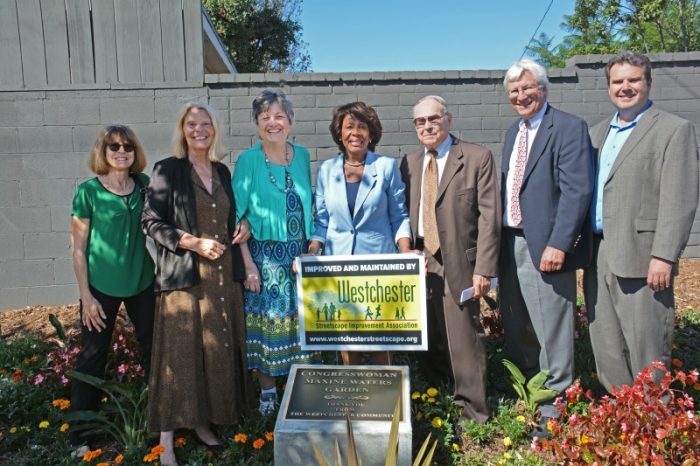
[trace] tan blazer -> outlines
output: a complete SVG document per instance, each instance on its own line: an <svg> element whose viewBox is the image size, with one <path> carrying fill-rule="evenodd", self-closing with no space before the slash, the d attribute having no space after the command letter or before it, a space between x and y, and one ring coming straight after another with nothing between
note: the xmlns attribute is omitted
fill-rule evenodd
<svg viewBox="0 0 700 466"><path fill-rule="evenodd" d="M644 114L621 149L605 182L603 194L603 233L606 241L613 244L608 249L610 270L617 276L629 278L646 277L649 263L652 256L677 263L689 238L698 201L698 151L693 124L688 121L652 106ZM591 129L590 133L598 161L612 118L604 120Z"/></svg>
<svg viewBox="0 0 700 466"><path fill-rule="evenodd" d="M498 172L491 152L485 147L465 142L454 137L438 189L436 205L436 215L445 274L455 302L459 305L461 291L471 286L473 273L491 277L498 276L498 261L500 244L501 210L498 182ZM425 151L422 146L418 151L405 155L401 162L401 172L406 188L406 196L414 243L417 235L424 155Z"/></svg>

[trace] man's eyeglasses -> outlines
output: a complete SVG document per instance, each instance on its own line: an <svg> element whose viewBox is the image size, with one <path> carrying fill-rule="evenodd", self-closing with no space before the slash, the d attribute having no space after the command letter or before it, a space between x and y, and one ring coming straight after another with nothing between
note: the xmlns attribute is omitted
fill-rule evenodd
<svg viewBox="0 0 700 466"><path fill-rule="evenodd" d="M129 153L134 151L136 147L132 144L128 143L124 144L116 143L109 143L111 144L107 144L107 146L110 150L114 152L118 152L122 146L124 148L124 152Z"/></svg>
<svg viewBox="0 0 700 466"><path fill-rule="evenodd" d="M529 96L535 93L540 88L539 84L534 86L524 86L520 88L514 88L509 90L509 95L512 99L516 97L521 93L527 96Z"/></svg>
<svg viewBox="0 0 700 466"><path fill-rule="evenodd" d="M413 122L416 128L422 128L426 126L430 126L439 124L440 120L446 115L435 114L427 117L419 117L414 119Z"/></svg>

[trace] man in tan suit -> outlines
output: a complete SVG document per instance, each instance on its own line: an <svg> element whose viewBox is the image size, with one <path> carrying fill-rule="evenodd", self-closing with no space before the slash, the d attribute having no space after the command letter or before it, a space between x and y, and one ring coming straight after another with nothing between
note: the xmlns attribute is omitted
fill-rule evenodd
<svg viewBox="0 0 700 466"><path fill-rule="evenodd" d="M421 367L431 383L437 384L442 374L454 380L455 402L462 407L462 418L484 423L489 416L486 400L486 362L483 330L479 318L479 298L489 291L491 278L497 275L501 219L497 172L491 151L481 146L462 141L449 134L452 116L447 110L447 103L439 96L426 96L414 106L414 124L422 147L416 152L404 156L401 162L401 173L405 185L415 247L425 253L428 266L427 283L428 339L429 351L418 354ZM462 303L460 297L462 291L474 286L474 298Z"/></svg>
<svg viewBox="0 0 700 466"><path fill-rule="evenodd" d="M638 373L656 359L669 366L674 324L673 276L678 274L678 261L689 237L698 201L698 150L692 123L657 108L649 98L651 86L651 64L647 57L639 53L625 52L609 60L606 69L609 96L617 111L611 119L606 119L591 129L591 138L598 155L595 192L591 214L594 237L593 266L586 272L584 285L590 321L590 332L599 378L609 392L614 385L631 384Z"/></svg>

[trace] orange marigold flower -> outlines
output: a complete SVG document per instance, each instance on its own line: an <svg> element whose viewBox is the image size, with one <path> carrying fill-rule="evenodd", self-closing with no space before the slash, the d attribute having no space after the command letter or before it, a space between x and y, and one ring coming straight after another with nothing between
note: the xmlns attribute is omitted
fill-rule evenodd
<svg viewBox="0 0 700 466"><path fill-rule="evenodd" d="M158 460L159 456L152 453L148 453L143 457L143 461L146 462L153 462Z"/></svg>
<svg viewBox="0 0 700 466"><path fill-rule="evenodd" d="M107 462L100 462L99 464L98 462L96 466L109 466L111 465Z"/></svg>
<svg viewBox="0 0 700 466"><path fill-rule="evenodd" d="M161 445L160 444L155 446L151 449L151 453L155 455L160 456L164 451L165 453L165 448Z"/></svg>
<svg viewBox="0 0 700 466"><path fill-rule="evenodd" d="M59 408L60 410L64 410L69 408L71 404L69 400L65 399L56 399L52 401L52 405L55 407Z"/></svg>
<svg viewBox="0 0 700 466"><path fill-rule="evenodd" d="M242 433L237 433L233 438L233 440L237 443L246 443L248 439L248 437L246 434Z"/></svg>
<svg viewBox="0 0 700 466"><path fill-rule="evenodd" d="M179 437L175 440L174 444L175 448L180 447L186 444L186 439L183 437Z"/></svg>
<svg viewBox="0 0 700 466"><path fill-rule="evenodd" d="M116 464L120 464L123 462L124 458L125 457L121 454L119 454L115 457L114 462Z"/></svg>
<svg viewBox="0 0 700 466"><path fill-rule="evenodd" d="M261 439L263 438L258 438L252 444L254 449L261 449L265 443L265 440Z"/></svg>
<svg viewBox="0 0 700 466"><path fill-rule="evenodd" d="M693 386L694 389L698 391L700 391L700 383L695 383Z"/></svg>
<svg viewBox="0 0 700 466"><path fill-rule="evenodd" d="M67 423L63 423L60 427L60 431L62 432L66 432L68 429L69 431L70 425Z"/></svg>
<svg viewBox="0 0 700 466"><path fill-rule="evenodd" d="M265 439L268 441L273 441L274 436L273 432L267 432L263 435L265 435Z"/></svg>
<svg viewBox="0 0 700 466"><path fill-rule="evenodd" d="M88 462L89 462L98 457L102 455L103 453L102 449L98 449L94 450L90 450L83 455L83 461Z"/></svg>
<svg viewBox="0 0 700 466"><path fill-rule="evenodd" d="M673 358L671 362L673 366L677 367L675 368L680 368L683 364L681 360L677 358Z"/></svg>

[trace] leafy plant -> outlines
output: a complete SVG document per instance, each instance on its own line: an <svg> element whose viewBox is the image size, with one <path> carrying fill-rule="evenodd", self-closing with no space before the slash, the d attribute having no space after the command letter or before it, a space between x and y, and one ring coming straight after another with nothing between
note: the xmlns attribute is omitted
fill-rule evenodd
<svg viewBox="0 0 700 466"><path fill-rule="evenodd" d="M554 463L561 464L647 464L652 466L669 464L686 465L698 464L700 460L700 419L695 415L693 401L690 395L671 385L685 388L698 382L698 370L688 372L676 371L673 376L658 360L640 373L631 386L624 385L613 390L612 398L607 396L597 402L576 383L566 391L568 403L556 401L562 415L561 421L551 423L552 439L533 443L534 449L550 455ZM654 380L655 371L665 371L658 385ZM589 405L587 410L579 409L582 402Z"/></svg>
<svg viewBox="0 0 700 466"><path fill-rule="evenodd" d="M537 406L541 402L552 399L557 395L556 391L550 389L542 388L549 375L549 371L544 370L535 375L526 384L526 378L514 363L504 358L502 362L511 375L512 386L519 398L524 403L530 417L534 419L536 414Z"/></svg>
<svg viewBox="0 0 700 466"><path fill-rule="evenodd" d="M147 387L130 386L119 382L108 381L72 370L70 376L76 379L94 386L106 394L110 401L101 411L78 411L70 413L66 418L72 422L76 422L74 429L79 430L85 430L89 433L106 434L110 436L119 444L126 449L142 447L146 444L147 429L146 420Z"/></svg>

